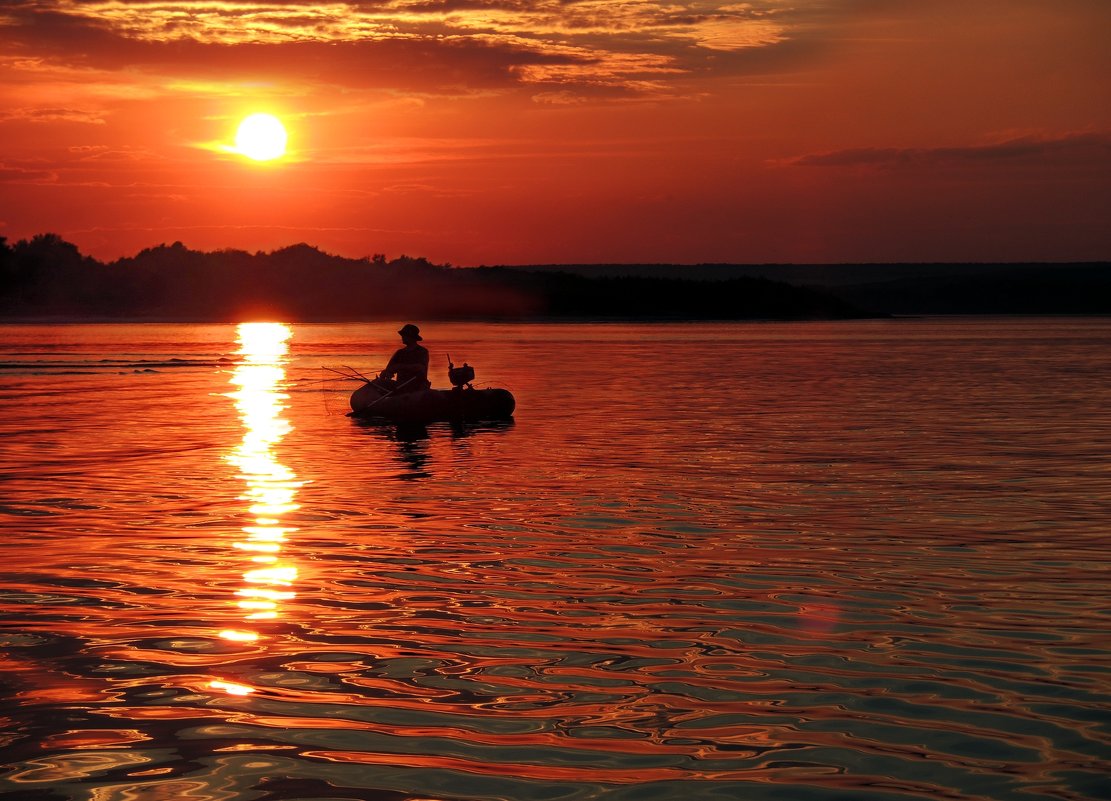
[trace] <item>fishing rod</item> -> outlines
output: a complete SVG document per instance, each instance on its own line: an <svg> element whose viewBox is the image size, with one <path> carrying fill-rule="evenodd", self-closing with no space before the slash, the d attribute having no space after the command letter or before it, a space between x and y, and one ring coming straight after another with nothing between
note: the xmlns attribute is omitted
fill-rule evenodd
<svg viewBox="0 0 1111 801"><path fill-rule="evenodd" d="M361 410L359 411L364 411L372 407L386 398L394 394L413 381L416 377L411 377L404 382L391 389L373 401Z"/></svg>
<svg viewBox="0 0 1111 801"><path fill-rule="evenodd" d="M321 369L344 377L349 380L361 380L370 384L373 379L369 379L357 370L351 367L341 364L342 370L321 365Z"/></svg>
<svg viewBox="0 0 1111 801"><path fill-rule="evenodd" d="M356 376L366 382L370 383L372 379L368 379L357 370L345 365L340 365L350 371Z"/></svg>
<svg viewBox="0 0 1111 801"><path fill-rule="evenodd" d="M326 384L330 382L352 381L356 379L350 377L336 378L332 378L327 378L317 379L301 378L296 380L304 384Z"/></svg>

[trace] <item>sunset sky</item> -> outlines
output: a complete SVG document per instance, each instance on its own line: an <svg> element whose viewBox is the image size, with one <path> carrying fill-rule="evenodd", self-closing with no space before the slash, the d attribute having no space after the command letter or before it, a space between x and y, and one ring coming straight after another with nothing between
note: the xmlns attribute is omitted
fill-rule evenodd
<svg viewBox="0 0 1111 801"><path fill-rule="evenodd" d="M385 0L378 2L10 0L0 5L0 231L11 241L51 230L104 260L177 239L194 248L268 250L303 241L343 256L410 254L463 265L564 262L762 262L1083 260L1111 258L1111 0L673 0ZM253 161L231 150L238 122L253 112L273 113L288 129L288 154L270 162Z"/></svg>

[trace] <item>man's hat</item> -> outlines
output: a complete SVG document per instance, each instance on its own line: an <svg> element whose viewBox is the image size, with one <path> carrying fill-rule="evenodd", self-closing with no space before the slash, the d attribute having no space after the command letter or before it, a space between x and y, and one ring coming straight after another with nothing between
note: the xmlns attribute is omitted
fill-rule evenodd
<svg viewBox="0 0 1111 801"><path fill-rule="evenodd" d="M397 333L403 337L410 336L419 341L423 339L420 335L418 326L411 324L405 324Z"/></svg>

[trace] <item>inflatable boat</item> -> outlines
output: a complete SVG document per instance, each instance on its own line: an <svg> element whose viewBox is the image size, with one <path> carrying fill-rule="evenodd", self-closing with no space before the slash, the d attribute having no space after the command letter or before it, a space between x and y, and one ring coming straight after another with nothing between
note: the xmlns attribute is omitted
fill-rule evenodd
<svg viewBox="0 0 1111 801"><path fill-rule="evenodd" d="M352 393L350 400L351 411L349 416L365 419L379 419L392 422L413 423L425 423L445 421L490 421L511 419L515 408L515 399L510 391L499 388L476 389L468 386L449 389L423 389L398 393L372 380L366 382Z"/></svg>

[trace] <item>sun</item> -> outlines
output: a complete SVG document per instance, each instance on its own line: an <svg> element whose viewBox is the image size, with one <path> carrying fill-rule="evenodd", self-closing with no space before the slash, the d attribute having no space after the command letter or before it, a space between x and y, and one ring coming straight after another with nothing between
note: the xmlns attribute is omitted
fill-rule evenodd
<svg viewBox="0 0 1111 801"><path fill-rule="evenodd" d="M234 151L256 161L268 161L281 157L286 152L287 134L281 122L272 115L264 113L255 113L243 119L237 128Z"/></svg>

